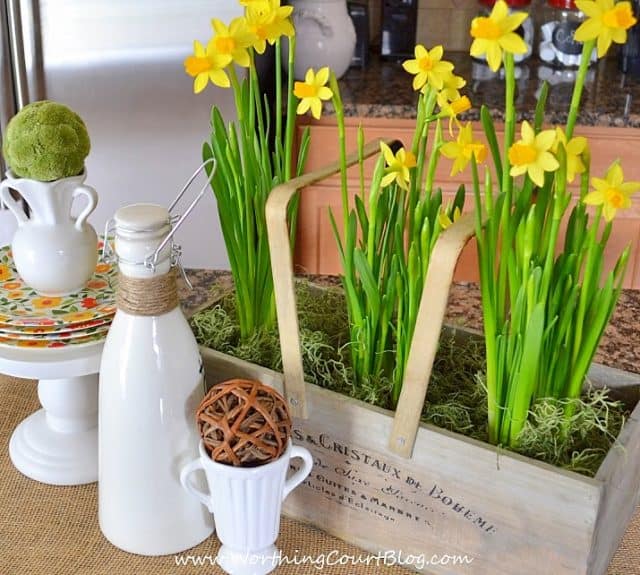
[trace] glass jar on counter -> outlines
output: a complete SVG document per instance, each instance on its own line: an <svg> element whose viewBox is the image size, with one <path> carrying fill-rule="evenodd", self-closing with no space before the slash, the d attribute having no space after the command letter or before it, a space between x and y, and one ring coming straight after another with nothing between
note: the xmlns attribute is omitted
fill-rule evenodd
<svg viewBox="0 0 640 575"><path fill-rule="evenodd" d="M574 35L576 30L587 17L576 7L574 0L547 0L547 4L543 10L543 15L539 38L538 55L543 62L558 67L575 67L579 66L583 43L575 42ZM591 56L591 64L597 60L595 49Z"/></svg>
<svg viewBox="0 0 640 575"><path fill-rule="evenodd" d="M514 61L518 63L523 61L531 56L533 50L534 40L534 25L531 17L528 17L523 23L519 29L514 31L523 38L527 46L527 52L523 54L514 55ZM521 11L531 4L531 0L505 0L511 11ZM478 0L482 8L477 16L485 17L489 16L496 0Z"/></svg>

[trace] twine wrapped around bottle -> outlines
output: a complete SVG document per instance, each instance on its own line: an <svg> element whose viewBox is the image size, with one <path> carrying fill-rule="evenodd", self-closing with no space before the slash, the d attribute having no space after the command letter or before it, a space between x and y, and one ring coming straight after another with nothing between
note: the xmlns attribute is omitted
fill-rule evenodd
<svg viewBox="0 0 640 575"><path fill-rule="evenodd" d="M257 381L235 379L213 386L203 399L196 412L196 421L207 453L215 462L241 467L252 467L268 463L279 458L287 448L291 433L291 420L286 401L276 390Z"/></svg>
<svg viewBox="0 0 640 575"><path fill-rule="evenodd" d="M175 269L171 268L166 274L144 278L135 278L129 277L122 273L118 274L118 286L116 304L119 309L136 316L157 316L162 315L176 308L179 304Z"/></svg>

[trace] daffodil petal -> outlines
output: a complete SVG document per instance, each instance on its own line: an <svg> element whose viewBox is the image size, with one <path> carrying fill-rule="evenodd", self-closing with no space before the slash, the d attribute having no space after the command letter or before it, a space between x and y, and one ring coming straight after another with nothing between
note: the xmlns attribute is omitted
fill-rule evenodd
<svg viewBox="0 0 640 575"><path fill-rule="evenodd" d="M597 3L590 0L576 0L575 4L577 8L590 18L597 18L601 16L602 12L601 8L599 7Z"/></svg>
<svg viewBox="0 0 640 575"><path fill-rule="evenodd" d="M556 138L555 130L545 130L535 135L536 148L543 150L549 150L552 146Z"/></svg>
<svg viewBox="0 0 640 575"><path fill-rule="evenodd" d="M624 180L624 176L622 168L620 164L616 162L609 169L606 174L606 178L611 187L617 188L622 184Z"/></svg>
<svg viewBox="0 0 640 575"><path fill-rule="evenodd" d="M315 119L320 119L322 111L322 103L320 99L318 98L312 98L311 100L310 98L311 106L310 104L312 115Z"/></svg>
<svg viewBox="0 0 640 575"><path fill-rule="evenodd" d="M579 42L585 42L593 39L597 37L602 29L602 25L600 21L592 18L585 21L577 28L574 34L575 40Z"/></svg>
<svg viewBox="0 0 640 575"><path fill-rule="evenodd" d="M396 178L396 176L395 172L391 172L382 177L381 186L385 187L393 183Z"/></svg>
<svg viewBox="0 0 640 575"><path fill-rule="evenodd" d="M216 85L223 88L230 88L230 81L227 75L223 70L219 69L217 70L213 70L209 72L209 77L212 82Z"/></svg>
<svg viewBox="0 0 640 575"><path fill-rule="evenodd" d="M527 165L522 165L518 166L512 166L510 170L510 175L513 177L519 176L527 172Z"/></svg>
<svg viewBox="0 0 640 575"><path fill-rule="evenodd" d="M428 57L428 52L425 47L421 44L418 44L415 46L414 53L417 61L425 57Z"/></svg>
<svg viewBox="0 0 640 575"><path fill-rule="evenodd" d="M317 96L322 100L327 100L331 99L333 95L333 91L329 88L325 86L321 86L318 90Z"/></svg>
<svg viewBox="0 0 640 575"><path fill-rule="evenodd" d="M621 191L626 194L630 194L640 190L640 182L634 181L629 181L631 182L626 182L621 184L619 187L620 191Z"/></svg>
<svg viewBox="0 0 640 575"><path fill-rule="evenodd" d="M403 69L408 72L412 74L418 74L420 71L419 65L417 60L407 60L402 63L402 65Z"/></svg>
<svg viewBox="0 0 640 575"><path fill-rule="evenodd" d="M589 193L582 200L584 204L591 205L599 205L605 203L605 195L603 191L596 190Z"/></svg>
<svg viewBox="0 0 640 575"><path fill-rule="evenodd" d="M432 60L437 60L437 61L441 60L444 53L444 50L442 45L438 45L431 49L428 54L429 56Z"/></svg>
<svg viewBox="0 0 640 575"><path fill-rule="evenodd" d="M490 43L487 47L486 57L488 65L492 71L497 72L499 69L502 62L502 50L498 43Z"/></svg>
<svg viewBox="0 0 640 575"><path fill-rule="evenodd" d="M537 165L541 167L544 171L551 172L557 170L559 167L559 163L555 157L549 152L544 152L539 155L537 162Z"/></svg>
<svg viewBox="0 0 640 575"><path fill-rule="evenodd" d="M603 58L606 54L612 42L611 34L608 28L603 28L597 38L597 50L598 58Z"/></svg>
<svg viewBox="0 0 640 575"><path fill-rule="evenodd" d="M609 203L604 203L603 206L603 213L605 220L609 222L613 220L618 209Z"/></svg>
<svg viewBox="0 0 640 575"><path fill-rule="evenodd" d="M315 74L312 68L309 68L306 73L305 76L305 83L310 85L313 84L315 78Z"/></svg>
<svg viewBox="0 0 640 575"><path fill-rule="evenodd" d="M329 77L330 73L329 67L322 67L317 73L315 78L315 82L317 86L324 86L329 81Z"/></svg>
<svg viewBox="0 0 640 575"><path fill-rule="evenodd" d="M297 114L300 115L304 115L309 109L311 104L310 103L309 99L305 98L300 101L297 108Z"/></svg>
<svg viewBox="0 0 640 575"><path fill-rule="evenodd" d="M508 52L514 54L525 54L528 50L527 46L522 37L515 33L508 33L500 38L498 42L503 49Z"/></svg>
<svg viewBox="0 0 640 575"><path fill-rule="evenodd" d="M539 165L533 164L528 166L527 172L531 180L539 187L544 186L544 169Z"/></svg>
<svg viewBox="0 0 640 575"><path fill-rule="evenodd" d="M194 93L198 94L204 90L208 83L208 76L206 73L202 73L195 76L194 83L193 87Z"/></svg>
<svg viewBox="0 0 640 575"><path fill-rule="evenodd" d="M577 136L572 138L566 146L566 150L568 154L577 155L582 154L585 150L587 148L588 142L587 138L581 136Z"/></svg>
<svg viewBox="0 0 640 575"><path fill-rule="evenodd" d="M521 133L522 139L525 144L531 145L535 140L535 133L532 127L528 121L524 120L521 126Z"/></svg>
<svg viewBox="0 0 640 575"><path fill-rule="evenodd" d="M510 31L514 31L518 29L522 24L529 16L526 12L516 12L506 17L503 23L503 29Z"/></svg>

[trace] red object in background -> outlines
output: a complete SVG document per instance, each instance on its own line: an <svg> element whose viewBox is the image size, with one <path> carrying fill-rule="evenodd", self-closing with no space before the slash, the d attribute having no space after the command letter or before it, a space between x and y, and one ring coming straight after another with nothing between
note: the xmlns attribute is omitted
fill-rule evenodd
<svg viewBox="0 0 640 575"><path fill-rule="evenodd" d="M505 0L508 5L513 8L520 8L525 7L531 4L531 0ZM491 7L495 4L496 0L480 0L480 3L486 6ZM566 0L569 2L570 0ZM562 0L557 0L560 1Z"/></svg>
<svg viewBox="0 0 640 575"><path fill-rule="evenodd" d="M557 9L566 10L572 10L577 11L578 9L576 5L574 0L548 0L548 4L552 7Z"/></svg>

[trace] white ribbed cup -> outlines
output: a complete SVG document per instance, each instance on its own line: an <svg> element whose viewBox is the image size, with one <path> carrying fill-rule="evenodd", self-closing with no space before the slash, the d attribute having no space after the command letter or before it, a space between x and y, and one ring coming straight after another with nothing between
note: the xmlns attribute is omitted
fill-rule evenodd
<svg viewBox="0 0 640 575"><path fill-rule="evenodd" d="M250 468L235 467L214 462L205 451L204 444L200 442L199 451L200 457L185 466L182 470L180 479L184 488L203 503L213 513L217 533L222 545L217 557L218 564L230 575L264 575L277 567L278 551L274 544L278 536L282 503L289 493L309 475L313 465L313 458L307 449L290 444L284 454L275 461L261 466ZM210 493L203 493L191 483L189 475L199 469L205 470ZM288 479L286 477L290 459L297 457L303 460L302 467Z"/></svg>

